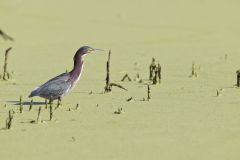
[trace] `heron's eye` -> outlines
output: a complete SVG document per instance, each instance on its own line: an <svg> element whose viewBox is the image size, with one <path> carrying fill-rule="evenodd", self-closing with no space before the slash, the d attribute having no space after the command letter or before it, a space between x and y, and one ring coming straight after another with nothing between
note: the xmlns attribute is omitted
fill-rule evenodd
<svg viewBox="0 0 240 160"><path fill-rule="evenodd" d="M88 51L89 52L93 51L93 49L91 48L89 48Z"/></svg>

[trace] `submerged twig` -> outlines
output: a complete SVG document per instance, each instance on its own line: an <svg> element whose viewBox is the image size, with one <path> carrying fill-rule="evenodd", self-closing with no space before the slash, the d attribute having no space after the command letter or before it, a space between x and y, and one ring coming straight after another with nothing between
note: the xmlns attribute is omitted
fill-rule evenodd
<svg viewBox="0 0 240 160"><path fill-rule="evenodd" d="M140 77L139 73L137 73L134 79L134 81L139 82L137 83L142 83L143 81Z"/></svg>
<svg viewBox="0 0 240 160"><path fill-rule="evenodd" d="M225 60L226 62L228 58L228 54L225 54Z"/></svg>
<svg viewBox="0 0 240 160"><path fill-rule="evenodd" d="M120 85L115 83L110 83L110 87L112 88L112 86L118 87L126 91L129 91L127 89Z"/></svg>
<svg viewBox="0 0 240 160"><path fill-rule="evenodd" d="M193 61L192 65L191 74L189 77L197 77L196 66L195 68L195 63Z"/></svg>
<svg viewBox="0 0 240 160"><path fill-rule="evenodd" d="M2 39L7 40L14 41L14 38L11 37L1 30L0 31L0 35L4 38Z"/></svg>
<svg viewBox="0 0 240 160"><path fill-rule="evenodd" d="M23 107L22 100L22 96L20 96L20 98L19 102L20 108L19 109L21 114L23 111Z"/></svg>
<svg viewBox="0 0 240 160"><path fill-rule="evenodd" d="M129 98L125 101L130 102L134 100L133 97L131 97Z"/></svg>
<svg viewBox="0 0 240 160"><path fill-rule="evenodd" d="M127 78L128 81L132 81L132 80L129 76L128 74L125 74L121 80L122 81L123 81Z"/></svg>
<svg viewBox="0 0 240 160"><path fill-rule="evenodd" d="M115 113L113 114L122 114L126 112L122 109L124 108L118 108L118 110L113 112Z"/></svg>
<svg viewBox="0 0 240 160"><path fill-rule="evenodd" d="M78 110L79 108L79 104L77 104L75 109Z"/></svg>
<svg viewBox="0 0 240 160"><path fill-rule="evenodd" d="M217 94L217 97L220 96L220 93L218 89L216 90Z"/></svg>
<svg viewBox="0 0 240 160"><path fill-rule="evenodd" d="M6 129L11 129L13 119L13 115L12 110L9 110L9 115L7 119L6 120Z"/></svg>

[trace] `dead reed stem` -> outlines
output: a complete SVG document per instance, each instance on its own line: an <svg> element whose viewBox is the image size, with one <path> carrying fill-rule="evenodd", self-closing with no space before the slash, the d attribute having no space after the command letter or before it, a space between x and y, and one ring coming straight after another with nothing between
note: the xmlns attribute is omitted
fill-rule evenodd
<svg viewBox="0 0 240 160"><path fill-rule="evenodd" d="M3 69L3 80L8 80L10 76L7 70L8 60L8 56L9 52L12 48L13 47L9 47L5 52L4 66Z"/></svg>
<svg viewBox="0 0 240 160"><path fill-rule="evenodd" d="M237 87L240 87L240 70L238 70L236 71L237 77L237 85L236 83Z"/></svg>
<svg viewBox="0 0 240 160"><path fill-rule="evenodd" d="M148 85L147 88L147 99L149 102L151 98L150 95L151 90L150 89L150 85Z"/></svg>
<svg viewBox="0 0 240 160"><path fill-rule="evenodd" d="M108 59L106 65L106 81L105 92L110 92L112 90L110 84L110 64L111 54L111 50L109 50Z"/></svg>

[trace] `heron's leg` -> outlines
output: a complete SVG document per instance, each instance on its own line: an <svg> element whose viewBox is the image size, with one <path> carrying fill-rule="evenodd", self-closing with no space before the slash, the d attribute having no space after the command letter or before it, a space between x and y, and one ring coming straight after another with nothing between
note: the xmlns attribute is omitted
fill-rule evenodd
<svg viewBox="0 0 240 160"><path fill-rule="evenodd" d="M53 102L53 101L50 97L49 102L50 106Z"/></svg>
<svg viewBox="0 0 240 160"><path fill-rule="evenodd" d="M48 104L54 103L53 102L53 100L49 99L48 100ZM47 102L47 99L46 100Z"/></svg>
<svg viewBox="0 0 240 160"><path fill-rule="evenodd" d="M53 116L53 108L52 103L53 101L51 97L49 100L50 105L49 110L50 108L50 120L52 120Z"/></svg>
<svg viewBox="0 0 240 160"><path fill-rule="evenodd" d="M58 97L57 107L55 108L60 108L58 107L62 106L62 102L60 101L62 101L61 97Z"/></svg>
<svg viewBox="0 0 240 160"><path fill-rule="evenodd" d="M49 108L48 107L47 104L48 106L47 99L45 99L45 100L45 109Z"/></svg>

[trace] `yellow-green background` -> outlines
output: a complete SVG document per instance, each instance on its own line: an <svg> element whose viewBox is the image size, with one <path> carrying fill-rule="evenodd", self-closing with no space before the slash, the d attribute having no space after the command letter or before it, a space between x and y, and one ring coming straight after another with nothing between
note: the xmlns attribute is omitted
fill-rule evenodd
<svg viewBox="0 0 240 160"><path fill-rule="evenodd" d="M14 71L14 79L9 82L0 82L0 156L1 160L25 159L43 160L47 159L122 160L138 160L143 159L160 160L238 160L240 156L239 150L240 144L240 91L234 85L236 81L235 71L240 68L240 52L239 48L240 33L239 10L240 2L236 0L105 0L98 1L64 0L0 0L0 28L7 33L15 38L15 42L6 42L0 36L0 63L3 67L4 50L11 45L13 48L9 56L9 71ZM33 111L28 112L26 107L23 114L19 114L16 106L12 101L18 101L21 94L24 101L31 101L27 97L33 88L54 76L71 69L72 65L72 58L76 50L83 45L87 45L108 50L112 49L111 75L112 80L125 86L129 91L125 92L115 88L111 94L102 94L105 76L105 64L107 57L107 52L101 54L85 56L85 66L83 74L79 83L73 91L64 99L62 108L54 111L54 121L41 124L29 124L31 120L36 119L38 106L34 106ZM131 102L125 102L130 97L139 100L146 96L146 86L135 82L118 82L126 72L133 78L138 72L143 79L148 79L148 66L154 56L162 66L162 85L151 86L152 100L148 102L137 101ZM13 129L8 131L4 130L7 113L12 107L15 111ZM199 68L197 78L188 78L193 60ZM116 115L112 113L120 107L125 110L126 114ZM48 119L48 111L44 109L41 117L44 121ZM78 102L81 108L76 111L66 111L70 108L74 108ZM220 97L216 97L216 90L222 89ZM34 97L34 101L41 102L45 100ZM223 59L228 54L227 62Z"/></svg>

